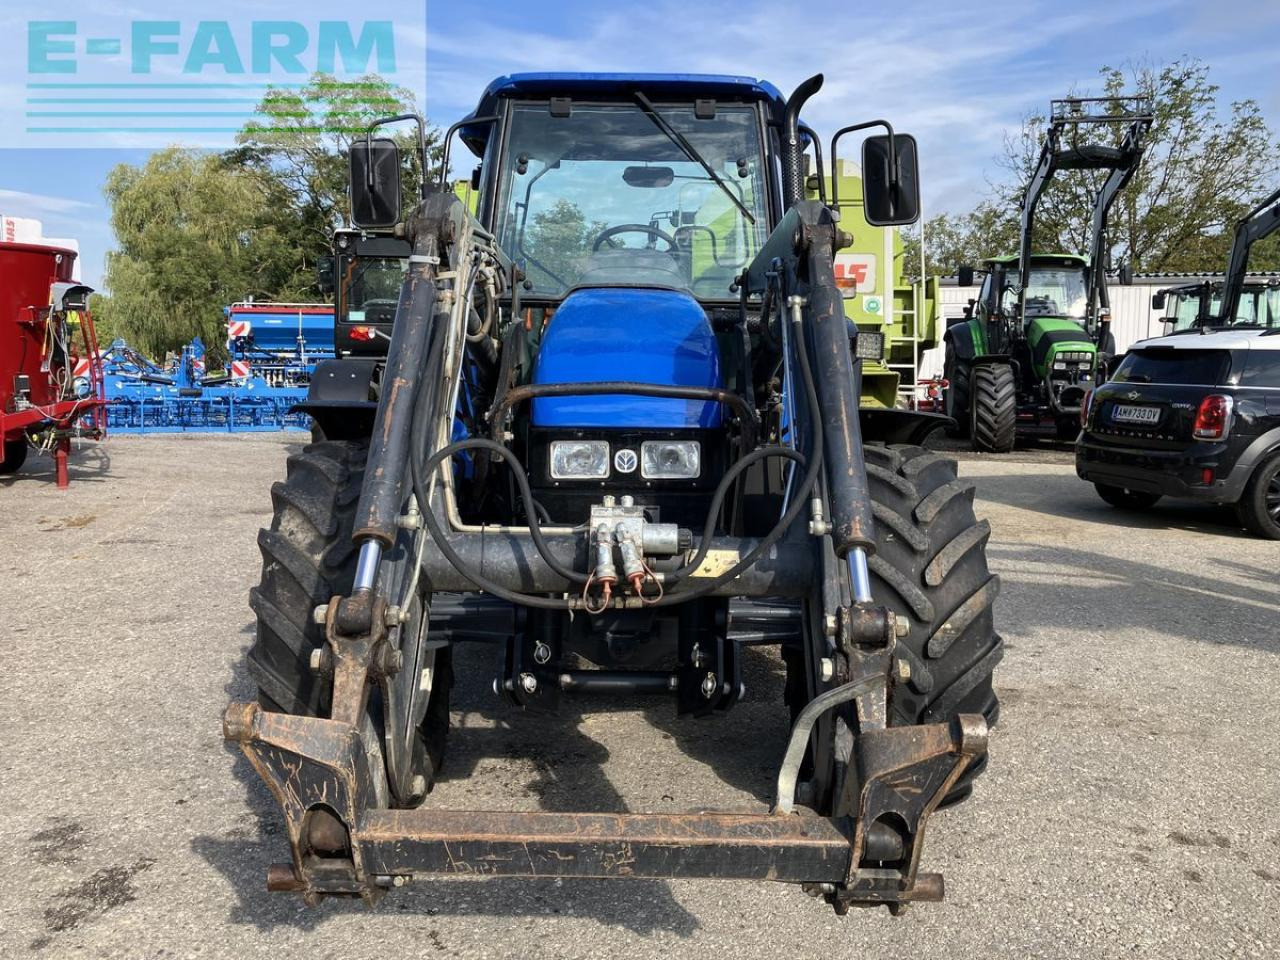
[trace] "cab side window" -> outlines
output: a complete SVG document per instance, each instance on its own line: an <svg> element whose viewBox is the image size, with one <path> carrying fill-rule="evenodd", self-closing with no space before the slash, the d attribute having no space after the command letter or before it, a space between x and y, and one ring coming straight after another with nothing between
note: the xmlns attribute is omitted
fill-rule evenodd
<svg viewBox="0 0 1280 960"><path fill-rule="evenodd" d="M1250 350L1240 379L1240 387L1267 387L1280 388L1280 350L1255 350Z"/></svg>

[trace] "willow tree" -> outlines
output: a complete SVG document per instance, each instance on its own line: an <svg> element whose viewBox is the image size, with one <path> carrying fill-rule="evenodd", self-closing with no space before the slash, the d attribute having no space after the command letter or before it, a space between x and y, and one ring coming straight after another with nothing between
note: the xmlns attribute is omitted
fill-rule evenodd
<svg viewBox="0 0 1280 960"><path fill-rule="evenodd" d="M146 353L157 356L178 348L199 334L216 363L224 358L225 326L224 305L246 299L287 299L296 294L291 250L277 223L276 205L281 202L280 186L215 154L172 148L154 153L143 166L119 165L110 172L105 186L117 248L107 258L105 284L111 295L99 305L108 327Z"/></svg>
<svg viewBox="0 0 1280 960"><path fill-rule="evenodd" d="M319 73L302 89L271 88L263 97L252 119L237 137L237 147L226 154L226 160L276 183L280 191L280 204L275 211L278 228L290 239L299 285L312 287L314 260L327 252L332 230L347 223L349 216L347 151L354 140L363 137L374 119L417 112L413 93L374 75L344 82ZM421 172L413 158L417 153L417 134L411 122L385 128L380 134L398 140L405 158L405 197L416 194ZM438 163L442 150L439 131L427 128L428 166Z"/></svg>

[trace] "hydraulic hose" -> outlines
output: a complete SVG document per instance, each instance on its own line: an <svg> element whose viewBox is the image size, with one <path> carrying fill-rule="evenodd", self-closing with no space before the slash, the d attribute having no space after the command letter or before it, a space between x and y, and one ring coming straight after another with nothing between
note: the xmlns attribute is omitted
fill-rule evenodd
<svg viewBox="0 0 1280 960"><path fill-rule="evenodd" d="M808 505L808 499L819 478L823 462L823 432L807 345L803 336L796 336L794 340L809 409L812 428L812 438L805 476L790 505L774 528L744 557L722 574L687 590L670 592L653 603L652 607L668 606L705 596L736 577L750 566L767 550L780 540Z"/></svg>
<svg viewBox="0 0 1280 960"><path fill-rule="evenodd" d="M414 489L424 508L424 518L431 535L449 562L478 588L513 603L542 609L565 610L570 606L566 599L530 595L506 588L470 567L451 545L428 500L425 478L455 454L467 449L486 449L505 458L514 472L529 521L530 534L541 557L553 571L571 583L587 583L588 575L567 569L552 554L542 533L534 500L522 465L509 449L496 441L480 438L465 439L443 447L424 462L420 454L425 431L415 430L410 461ZM786 448L762 448L747 455L725 474L714 498L705 529L713 530L719 507L731 481L751 464L768 457L781 456L807 465L805 475L789 506L772 530L729 570L688 589L666 593L648 606L666 607L704 597L741 574L786 534L808 504L810 495L820 477L823 461L823 435L818 404L818 397L805 338L799 335L794 340L812 427L811 449L806 457ZM704 533L695 562L676 572L681 577L697 569L710 546L710 537ZM437 344L432 344L432 363L437 355Z"/></svg>
<svg viewBox="0 0 1280 960"><path fill-rule="evenodd" d="M775 445L758 449L741 458L727 471L715 490L697 552L688 563L667 575L666 582L671 583L684 578L698 569L709 551L719 513L732 483L749 467L762 460L776 457L789 459L804 467L807 458L792 448Z"/></svg>

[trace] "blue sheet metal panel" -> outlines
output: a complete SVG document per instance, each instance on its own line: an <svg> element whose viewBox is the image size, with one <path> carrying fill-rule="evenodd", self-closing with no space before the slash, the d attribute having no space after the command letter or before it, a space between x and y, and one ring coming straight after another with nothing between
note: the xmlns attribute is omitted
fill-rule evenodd
<svg viewBox="0 0 1280 960"><path fill-rule="evenodd" d="M334 318L332 313L318 313L285 309L277 312L256 311L252 313L236 312L233 307L229 319L250 321L252 328L252 343L256 350L295 354L298 347L298 338L300 331L308 354L321 353L332 355L334 347Z"/></svg>
<svg viewBox="0 0 1280 960"><path fill-rule="evenodd" d="M582 99L631 97L636 90L644 91L650 98L689 101L698 98L768 101L773 111L780 113L786 101L781 93L772 83L744 76L670 73L665 74L627 73L550 73L513 74L496 78L486 88L469 119L494 114L500 98L566 96ZM462 127L461 136L471 150L479 156L491 128L486 125L471 125Z"/></svg>
<svg viewBox="0 0 1280 960"><path fill-rule="evenodd" d="M620 380L665 385L723 387L716 338L704 311L690 295L678 291L640 288L592 288L573 291L553 315L542 340L532 382L542 384ZM720 427L722 414L718 403L622 395L605 395L586 397L551 397L532 400L532 419L535 426L595 428L651 427L656 428Z"/></svg>

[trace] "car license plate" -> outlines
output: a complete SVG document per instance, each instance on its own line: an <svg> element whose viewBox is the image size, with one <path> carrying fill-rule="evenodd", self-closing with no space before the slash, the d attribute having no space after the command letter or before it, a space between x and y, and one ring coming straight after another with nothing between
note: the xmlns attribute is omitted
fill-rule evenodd
<svg viewBox="0 0 1280 960"><path fill-rule="evenodd" d="M1112 419L1118 422L1141 424L1153 424L1159 421L1161 413L1161 408L1157 406L1119 404L1113 408Z"/></svg>

